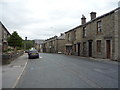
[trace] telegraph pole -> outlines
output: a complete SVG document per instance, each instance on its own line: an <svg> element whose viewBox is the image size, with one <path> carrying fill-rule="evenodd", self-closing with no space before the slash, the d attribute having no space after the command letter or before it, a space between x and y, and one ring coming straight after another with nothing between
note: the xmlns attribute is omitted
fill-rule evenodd
<svg viewBox="0 0 120 90"><path fill-rule="evenodd" d="M26 51L26 47L27 37L25 37L24 48Z"/></svg>

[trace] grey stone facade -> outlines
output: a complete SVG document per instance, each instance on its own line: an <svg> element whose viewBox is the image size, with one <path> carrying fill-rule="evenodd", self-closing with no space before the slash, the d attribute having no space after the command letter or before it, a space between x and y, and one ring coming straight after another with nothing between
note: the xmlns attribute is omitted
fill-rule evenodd
<svg viewBox="0 0 120 90"><path fill-rule="evenodd" d="M70 31L65 32L66 36L65 41L66 41L65 46L66 44L66 53L72 55L72 54L74 55L90 57L99 58L107 59L118 60L120 59L119 53L120 41L120 31L119 33L120 27L120 21L119 17L120 8L118 8L105 14L101 16L97 17L96 18L96 13L94 12L91 13L91 20L88 22L85 21L86 20L85 16L84 17L85 19L83 19L83 15L81 19L82 20L85 20L81 22L85 22L87 23L82 23L82 25L78 26L73 29L69 30ZM73 32L77 32L76 34Z"/></svg>
<svg viewBox="0 0 120 90"><path fill-rule="evenodd" d="M7 43L8 36L9 38L11 34L10 34L6 28L2 23L1 21L0 23L0 48L2 48L2 52L3 51L7 50L8 46L8 41Z"/></svg>
<svg viewBox="0 0 120 90"><path fill-rule="evenodd" d="M120 9L118 12L118 49L119 47L118 54L118 59L120 62ZM119 3L120 5L120 0ZM119 7L120 7L120 6L119 5Z"/></svg>
<svg viewBox="0 0 120 90"><path fill-rule="evenodd" d="M0 52L2 52L2 24L0 24Z"/></svg>
<svg viewBox="0 0 120 90"><path fill-rule="evenodd" d="M43 46L43 51L45 52L52 53L56 53L61 52L67 55L75 55L85 57L89 57L105 59L118 60L120 60L120 24L120 7L117 8L101 16L97 17L96 16L96 12L91 12L90 14L91 20L87 22L86 23L86 18L83 14L81 20L81 25L78 26L72 29L65 32L65 39L63 38L60 39L60 38L56 36L46 40L45 41L42 46Z"/></svg>
<svg viewBox="0 0 120 90"><path fill-rule="evenodd" d="M43 52L42 45L42 44L44 40L38 39L36 39L34 40L35 44L36 45L34 45L37 50L42 53Z"/></svg>
<svg viewBox="0 0 120 90"><path fill-rule="evenodd" d="M46 53L64 53L65 45L65 34L61 34L58 38L58 36L55 36L46 40L42 43L43 52Z"/></svg>

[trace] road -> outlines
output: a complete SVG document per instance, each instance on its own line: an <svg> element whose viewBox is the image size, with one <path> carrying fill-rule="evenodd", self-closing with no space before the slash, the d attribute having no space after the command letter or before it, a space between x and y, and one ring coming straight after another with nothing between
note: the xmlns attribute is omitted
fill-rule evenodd
<svg viewBox="0 0 120 90"><path fill-rule="evenodd" d="M16 86L16 88L118 88L118 65L116 62L108 61L104 61L96 60L85 58L81 58L77 56L68 56L60 54L47 54L41 53L39 59L32 59L28 60L28 63L21 77ZM25 57L27 57L26 55Z"/></svg>

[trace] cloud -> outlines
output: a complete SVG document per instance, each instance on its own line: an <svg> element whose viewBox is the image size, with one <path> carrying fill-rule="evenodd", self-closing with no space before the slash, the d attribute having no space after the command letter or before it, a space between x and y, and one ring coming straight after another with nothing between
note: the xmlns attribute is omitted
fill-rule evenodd
<svg viewBox="0 0 120 90"><path fill-rule="evenodd" d="M88 22L90 19L90 14L88 14L92 11L96 11L97 12L97 16L99 16L110 11L111 10L116 8L118 4L117 4L119 0L98 0L100 1L94 0L23 0L0 0L0 9L2 12L2 16L0 16L0 18L3 23L8 29L12 34L13 31L17 31L20 35L23 38L27 36L30 39L46 39L51 37L55 35L59 35L59 34L67 31L81 24L81 19L83 13L86 17Z"/></svg>

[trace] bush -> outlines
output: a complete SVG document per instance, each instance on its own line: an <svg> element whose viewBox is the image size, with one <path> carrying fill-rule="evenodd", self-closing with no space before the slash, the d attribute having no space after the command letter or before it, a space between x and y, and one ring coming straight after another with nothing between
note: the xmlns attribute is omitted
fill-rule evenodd
<svg viewBox="0 0 120 90"><path fill-rule="evenodd" d="M14 51L14 49L8 48L7 52L8 51Z"/></svg>
<svg viewBox="0 0 120 90"><path fill-rule="evenodd" d="M14 51L14 49L8 48L8 49L3 51L3 53L6 53Z"/></svg>
<svg viewBox="0 0 120 90"><path fill-rule="evenodd" d="M21 47L18 47L15 49L20 50L21 50Z"/></svg>
<svg viewBox="0 0 120 90"><path fill-rule="evenodd" d="M6 53L7 51L8 50L4 50L3 53Z"/></svg>

